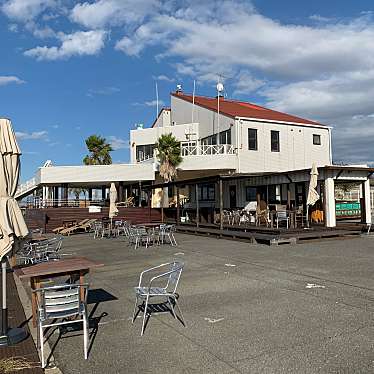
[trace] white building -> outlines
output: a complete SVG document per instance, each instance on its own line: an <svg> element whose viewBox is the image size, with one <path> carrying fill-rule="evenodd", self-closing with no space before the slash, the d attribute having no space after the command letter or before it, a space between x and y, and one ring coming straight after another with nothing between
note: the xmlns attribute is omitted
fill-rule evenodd
<svg viewBox="0 0 374 374"><path fill-rule="evenodd" d="M181 143L181 148L183 159L180 169L184 171L211 169L232 170L239 173L276 172L310 168L313 161L320 167L331 165L331 128L315 122L247 103L219 98L196 97L178 92L171 95L171 108L163 109L151 128L131 130L130 134L131 152L131 163L148 161L154 157L154 145L161 134L172 133Z"/></svg>
<svg viewBox="0 0 374 374"><path fill-rule="evenodd" d="M198 190L199 207L214 210L221 204L218 198L218 181L207 183L201 180L198 186L192 187L188 180L210 176L237 175L238 178L226 178L223 184L223 208L243 207L249 202L263 200L282 209L305 209L310 171L313 161L321 171L317 191L325 197L323 203L327 225L332 227L336 225L334 184L346 181L360 184L364 200L365 222L370 222L369 178L374 170L364 167L336 167L332 166L331 127L312 121L245 102L230 100L222 97L214 98L188 95L178 91L171 94L171 107L162 109L150 128L140 128L130 131L130 164L123 164L103 166L51 166L40 168L32 182L20 187L17 197L21 198L36 189L43 187L43 199L67 198L67 187L82 186L90 188L94 186L102 188L105 197L105 187L116 181L120 200L137 194L139 207L146 195L141 193L142 188L161 181L158 175L158 165L155 149L155 144L160 135L172 133L180 143L183 160L178 171L178 179L185 182L183 193L191 206L196 206ZM153 191L152 206L160 206L160 191ZM175 198L175 192L170 185L168 198L164 199L165 207Z"/></svg>

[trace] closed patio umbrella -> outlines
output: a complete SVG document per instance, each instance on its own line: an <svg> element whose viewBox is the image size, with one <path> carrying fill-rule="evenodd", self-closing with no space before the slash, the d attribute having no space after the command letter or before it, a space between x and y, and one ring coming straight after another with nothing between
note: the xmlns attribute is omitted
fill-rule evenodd
<svg viewBox="0 0 374 374"><path fill-rule="evenodd" d="M109 217L111 220L111 227L112 225L112 221L113 217L117 216L118 212L117 205L116 207L117 195L117 191L114 183L111 183L110 191L109 196L110 200L109 213Z"/></svg>
<svg viewBox="0 0 374 374"><path fill-rule="evenodd" d="M0 258L2 265L2 321L0 341L0 345L5 345L14 344L26 337L24 330L18 329L8 329L6 294L6 255L11 251L16 240L27 235L28 230L17 202L14 197L17 189L20 169L20 151L9 119L0 119Z"/></svg>
<svg viewBox="0 0 374 374"><path fill-rule="evenodd" d="M319 195L316 189L318 180L318 170L315 163L314 164L313 162L312 167L310 174L311 175L310 180L308 193L307 202L307 210L306 215L307 223L307 227L309 227L309 218L308 216L309 206L313 206L318 200L319 199Z"/></svg>

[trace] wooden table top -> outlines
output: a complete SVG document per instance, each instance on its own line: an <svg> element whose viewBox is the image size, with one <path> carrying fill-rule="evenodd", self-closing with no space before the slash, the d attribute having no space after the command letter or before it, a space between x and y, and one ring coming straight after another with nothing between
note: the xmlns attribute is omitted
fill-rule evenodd
<svg viewBox="0 0 374 374"><path fill-rule="evenodd" d="M16 275L20 278L28 278L40 276L71 272L104 266L104 264L82 257L72 257L74 258L63 259L54 261L44 262L30 266L19 268L15 270Z"/></svg>

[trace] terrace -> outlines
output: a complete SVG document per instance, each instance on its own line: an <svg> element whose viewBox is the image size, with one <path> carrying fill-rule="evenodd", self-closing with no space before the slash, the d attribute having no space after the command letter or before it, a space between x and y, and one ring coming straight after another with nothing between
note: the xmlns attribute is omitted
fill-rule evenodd
<svg viewBox="0 0 374 374"><path fill-rule="evenodd" d="M181 234L177 234L178 247L160 246L142 247L136 250L128 246L124 238L95 240L90 236L83 234L64 239L63 251L92 259L105 264L90 274L89 313L91 317L91 328L91 346L88 361L83 360L81 331L65 332L59 340L57 332L51 336L50 343L54 350L54 363L65 373L245 373L294 373L369 372L373 370L372 351L373 347L372 296L374 289L371 265L374 259L374 243L370 235L353 239L306 243L295 246L271 247ZM167 312L153 313L146 327L144 337L140 336L141 318L131 325L134 297L133 289L142 270L173 259L185 262L179 290L181 307L187 324L186 329Z"/></svg>

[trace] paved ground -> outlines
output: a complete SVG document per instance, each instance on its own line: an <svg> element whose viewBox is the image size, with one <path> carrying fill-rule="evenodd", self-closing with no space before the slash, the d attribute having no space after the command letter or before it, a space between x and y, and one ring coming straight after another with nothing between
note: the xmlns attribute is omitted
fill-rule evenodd
<svg viewBox="0 0 374 374"><path fill-rule="evenodd" d="M90 275L90 283L95 295L107 300L96 306L90 303L90 310L98 326L88 361L83 360L83 337L65 335L57 344L55 350L56 363L65 374L82 373L174 373L229 373L374 373L374 278L373 273L374 237L326 241L290 246L273 247L178 234L179 247L168 246L134 250L128 247L123 239L94 239L84 234L64 239L64 251L81 255L104 262L105 266ZM144 336L140 337L141 319L132 326L131 319L134 298L132 287L137 284L138 275L142 269L173 259L180 258L186 265L180 284L180 301L187 324L186 329L168 313L153 315L149 322ZM50 340L56 341L56 333Z"/></svg>

